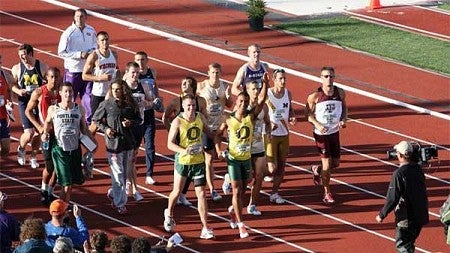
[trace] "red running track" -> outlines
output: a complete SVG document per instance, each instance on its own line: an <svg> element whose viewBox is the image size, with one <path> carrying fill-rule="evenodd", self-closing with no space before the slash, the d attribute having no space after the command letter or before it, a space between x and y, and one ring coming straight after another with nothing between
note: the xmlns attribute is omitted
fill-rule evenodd
<svg viewBox="0 0 450 253"><path fill-rule="evenodd" d="M302 249L318 252L393 252L393 232L392 215L382 224L376 224L373 219L382 205L389 178L395 167L383 161L386 149L406 136L431 141L448 148L450 135L448 122L354 94L349 94L350 117L359 120L349 123L349 127L342 132L343 154L341 168L335 172L333 185L338 204L332 208L321 204L321 191L312 185L310 174L305 169L318 158L311 140L311 127L303 120L293 128L291 152L285 181L281 192L291 203L280 206L270 205L265 194L261 196L260 208L264 215L256 218L245 215L246 224L275 238L259 234L252 229L250 238L241 241L222 218L227 218L225 210L231 199L227 196L221 204L209 203L211 212L222 217L209 216L216 235L215 241L198 240L199 226L195 210L177 206L175 217L178 223L177 230L186 240L186 246L201 252L233 251L248 252L264 251L281 252L298 252ZM249 33L243 13L208 5L200 1L181 1L176 4L164 1L147 3L137 2L131 7L120 6L121 2L113 1L107 7L128 15L135 21L141 19L152 20L162 26L184 30L186 37L215 42L219 39L230 38L224 48L245 54L245 46L256 41L263 45L264 59L314 74L321 65L330 64L336 66L341 82L368 83L368 90L386 95L396 91L392 96L409 102L417 99L430 100L431 108L442 108L447 97L441 83L448 82L447 78L316 43L267 30L261 33ZM145 202L137 204L130 199L130 215L122 218L109 208L105 193L110 181L107 176L98 174L84 186L76 189L73 200L98 212L84 211L91 228L105 229L111 236L122 233L135 237L145 235L143 230L159 235L164 233L162 226L162 212L167 200L153 191L167 196L171 188L172 162L160 156L156 168L156 178L161 184L144 189ZM106 30L110 33L112 42L119 47L134 51L145 49L153 57L187 67L191 70L182 69L153 60L150 64L158 70L160 84L163 89L176 92L181 78L188 73L202 79L199 73L192 73L192 69L204 73L208 62L217 61L224 65L225 80L231 80L241 61L135 30L127 30L122 26L89 16L88 22L99 30ZM38 191L8 179L5 175L15 177L33 185L40 185L40 172L16 166L14 151L10 159L2 162L1 188L11 194L10 209L22 219L32 212L44 218L47 212L37 203ZM54 53L60 32L3 14L1 38L14 38L17 43L29 42L39 49ZM12 3L2 3L2 10L61 29L66 28L73 12L40 2L28 2L30 11L25 11ZM449 172L448 150L442 150L440 155L442 162L438 169L428 171L427 183L430 197L430 211L436 214L448 191ZM444 251L446 247L442 235L442 228L433 215L431 223L425 227L416 246L429 251ZM289 75L289 85L295 101L304 102L307 94L317 86L314 82ZM10 67L17 61L16 46L13 41L1 41L4 66ZM166 131L160 126L157 135L157 151L161 154L173 156L165 147ZM62 61L51 54L37 53L37 57L53 65L62 67ZM104 153L96 153L98 169L108 172ZM119 61L122 66L132 58L130 53L119 49ZM400 83L382 79L389 73L398 73ZM140 182L143 183L144 163L142 158L138 161ZM11 132L15 138L20 134L17 123ZM224 175L223 163L218 163L217 174ZM45 34L45 38L34 38L28 34ZM429 81L430 85L425 87L416 80ZM128 222L137 228L130 228L118 221ZM379 71L387 74L377 76L369 73ZM295 109L300 114L303 110L300 104ZM268 190L271 185L265 184L264 190ZM221 183L218 179L215 184L218 188ZM164 93L166 100L172 96ZM194 200L192 191L188 196ZM101 212L109 217L100 217ZM13 142L13 151L17 145Z"/></svg>

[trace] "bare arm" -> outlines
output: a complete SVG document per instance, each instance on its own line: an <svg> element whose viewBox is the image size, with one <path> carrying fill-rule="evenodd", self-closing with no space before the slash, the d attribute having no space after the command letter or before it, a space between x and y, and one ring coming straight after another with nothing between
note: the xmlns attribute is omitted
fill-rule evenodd
<svg viewBox="0 0 450 253"><path fill-rule="evenodd" d="M227 108L231 108L233 106L233 102L234 102L232 97L231 94L232 94L231 92L231 88L232 86L228 84L224 84L226 85L226 90L225 95L226 93L225 100L225 105Z"/></svg>
<svg viewBox="0 0 450 253"><path fill-rule="evenodd" d="M289 122L291 125L295 125L296 123L296 118L295 111L292 104L292 96L290 91L288 91L289 103L290 107L289 105Z"/></svg>
<svg viewBox="0 0 450 253"><path fill-rule="evenodd" d="M178 110L180 106L178 97L172 99L166 107L164 112L162 116L162 120L164 125L167 130L170 130L170 124L179 112Z"/></svg>
<svg viewBox="0 0 450 253"><path fill-rule="evenodd" d="M44 123L44 128L43 132L41 136L41 140L43 141L47 141L49 138L50 137L49 134L53 129L53 123L52 119L55 112L56 107L53 105L49 107L47 112L47 116Z"/></svg>
<svg viewBox="0 0 450 253"><path fill-rule="evenodd" d="M42 94L42 89L40 88L38 88L32 92L30 99L25 110L25 114L26 116L38 131L41 135L43 133L44 129L44 128L40 123L34 116L32 113L33 109L34 109L38 106L39 100Z"/></svg>
<svg viewBox="0 0 450 253"><path fill-rule="evenodd" d="M238 71L232 85L231 89L231 93L236 96L242 91L241 86L242 83L244 79L245 65L238 69Z"/></svg>
<svg viewBox="0 0 450 253"><path fill-rule="evenodd" d="M99 79L100 77L95 76L93 72L94 70L95 64L98 58L97 54L94 52L92 52L87 58L86 62L83 68L82 77L83 80L86 81L102 81Z"/></svg>
<svg viewBox="0 0 450 253"><path fill-rule="evenodd" d="M26 89L23 89L19 88L18 84L20 73L20 64L17 64L13 66L11 71L13 80L11 86L11 90L19 96L25 96L26 94Z"/></svg>
<svg viewBox="0 0 450 253"><path fill-rule="evenodd" d="M326 132L327 129L321 124L319 123L315 117L315 107L317 103L318 95L318 94L316 91L308 96L307 103L305 110L305 115L307 118L308 122L309 122L314 125L314 127L320 131L321 132Z"/></svg>
<svg viewBox="0 0 450 253"><path fill-rule="evenodd" d="M172 122L170 126L167 142L167 146L169 150L179 153L183 153L187 150L183 148L176 143L176 138L178 134L180 125L180 122L178 118L175 118Z"/></svg>
<svg viewBox="0 0 450 253"><path fill-rule="evenodd" d="M339 93L342 101L342 113L339 125L341 128L345 128L346 127L346 123L348 115L348 108L346 104L346 98L344 90L340 88L338 88Z"/></svg>
<svg viewBox="0 0 450 253"><path fill-rule="evenodd" d="M206 101L203 97L197 96L198 105L199 107L199 111L202 115L206 117L208 115L206 107Z"/></svg>

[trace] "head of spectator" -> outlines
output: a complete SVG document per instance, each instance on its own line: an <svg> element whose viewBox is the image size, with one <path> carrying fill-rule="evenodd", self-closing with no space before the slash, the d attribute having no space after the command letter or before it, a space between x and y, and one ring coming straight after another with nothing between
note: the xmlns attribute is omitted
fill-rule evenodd
<svg viewBox="0 0 450 253"><path fill-rule="evenodd" d="M21 226L20 239L21 243L31 239L39 240L43 240L43 242L46 238L46 235L45 226L42 220L43 219L34 218L30 218L25 220Z"/></svg>
<svg viewBox="0 0 450 253"><path fill-rule="evenodd" d="M29 44L23 44L19 46L18 51L18 55L22 63L25 64L34 65L35 61L34 56L34 51L33 47Z"/></svg>
<svg viewBox="0 0 450 253"><path fill-rule="evenodd" d="M67 237L59 237L56 241L53 250L54 253L70 253L74 252L73 244L71 239Z"/></svg>
<svg viewBox="0 0 450 253"><path fill-rule="evenodd" d="M134 240L132 246L132 253L150 253L151 251L151 245L148 239L144 237L139 237Z"/></svg>
<svg viewBox="0 0 450 253"><path fill-rule="evenodd" d="M58 200L54 200L50 205L49 212L52 217L52 221L51 219L52 224L56 225L57 226L63 226L64 224L64 222L63 221L66 216L66 213L68 205L67 203L60 199L56 199Z"/></svg>
<svg viewBox="0 0 450 253"><path fill-rule="evenodd" d="M406 163L411 161L411 157L413 153L413 147L411 143L406 141L402 141L397 144L397 145L393 146L397 153L397 157L400 163Z"/></svg>
<svg viewBox="0 0 450 253"><path fill-rule="evenodd" d="M97 230L98 231L94 231L90 236L90 245L92 249L92 252L96 252L100 253L105 252L106 247L108 244L108 238L107 234L103 231Z"/></svg>
<svg viewBox="0 0 450 253"><path fill-rule="evenodd" d="M74 17L74 24L79 28L82 30L85 26L86 25L87 13L85 9L80 8L80 9L75 10Z"/></svg>
<svg viewBox="0 0 450 253"><path fill-rule="evenodd" d="M110 248L112 253L130 253L132 249L132 243L131 239L127 236L123 235L119 235L119 236L114 237L111 242Z"/></svg>

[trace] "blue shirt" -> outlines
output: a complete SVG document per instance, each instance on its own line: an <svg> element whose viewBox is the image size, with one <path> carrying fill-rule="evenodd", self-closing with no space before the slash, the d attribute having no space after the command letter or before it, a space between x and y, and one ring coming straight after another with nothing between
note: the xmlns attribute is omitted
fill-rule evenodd
<svg viewBox="0 0 450 253"><path fill-rule="evenodd" d="M76 217L76 221L77 229L69 226L57 226L53 225L50 220L46 225L45 223L45 228L47 236L46 244L50 246L54 247L56 239L61 236L70 238L72 240L74 247L82 248L84 241L88 240L89 236L88 229L82 217Z"/></svg>

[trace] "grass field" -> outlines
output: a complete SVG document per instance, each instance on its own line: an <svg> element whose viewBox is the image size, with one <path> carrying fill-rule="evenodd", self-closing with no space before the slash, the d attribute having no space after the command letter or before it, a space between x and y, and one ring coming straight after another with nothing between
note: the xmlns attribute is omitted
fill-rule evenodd
<svg viewBox="0 0 450 253"><path fill-rule="evenodd" d="M359 50L395 60L419 67L450 75L450 43L448 42L392 28L382 26L365 22L346 16L341 16L337 17L322 18L306 20L280 24L276 27L304 35L316 38L345 47Z"/></svg>
<svg viewBox="0 0 450 253"><path fill-rule="evenodd" d="M450 10L450 4L442 4L438 6L439 8L447 10Z"/></svg>

